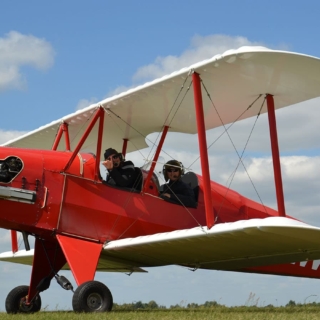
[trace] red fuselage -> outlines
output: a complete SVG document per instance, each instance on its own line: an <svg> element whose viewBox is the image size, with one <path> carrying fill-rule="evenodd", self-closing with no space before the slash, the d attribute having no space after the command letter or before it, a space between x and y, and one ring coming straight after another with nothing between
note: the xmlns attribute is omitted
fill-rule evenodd
<svg viewBox="0 0 320 320"><path fill-rule="evenodd" d="M0 187L15 190L19 189L23 192L34 192L35 200L27 203L1 195L0 227L39 235L44 238L50 237L54 234L63 234L85 239L101 242L123 238L133 237L181 229L187 229L201 225L206 225L202 184L202 177L198 175L199 189L198 207L193 209L169 203L159 198L157 185L152 180L147 193L135 192L110 186L94 179L95 157L91 154L79 154L66 173L62 171L70 157L71 152L48 151L8 148L0 147L0 160L3 161L9 157L16 157L22 160L23 167L10 182L0 182ZM237 193L211 181L211 192L216 223L221 223L253 218L262 218L272 215L277 216L277 212L241 196Z"/></svg>

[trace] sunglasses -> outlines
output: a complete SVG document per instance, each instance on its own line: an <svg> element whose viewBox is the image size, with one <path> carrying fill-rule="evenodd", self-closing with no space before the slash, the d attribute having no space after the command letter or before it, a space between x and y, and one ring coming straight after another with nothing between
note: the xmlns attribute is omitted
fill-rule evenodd
<svg viewBox="0 0 320 320"><path fill-rule="evenodd" d="M177 172L180 170L176 168L169 168L171 169L166 169L166 172Z"/></svg>
<svg viewBox="0 0 320 320"><path fill-rule="evenodd" d="M115 160L119 158L119 155L116 155L112 156L111 158L111 156L106 159L110 161L112 159L114 159Z"/></svg>

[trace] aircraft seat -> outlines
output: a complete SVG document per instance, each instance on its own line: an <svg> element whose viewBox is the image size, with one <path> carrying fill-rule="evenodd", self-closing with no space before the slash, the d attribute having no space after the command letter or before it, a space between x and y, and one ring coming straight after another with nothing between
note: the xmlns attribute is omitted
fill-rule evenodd
<svg viewBox="0 0 320 320"><path fill-rule="evenodd" d="M195 173L191 172L188 172L182 176L181 179L181 180L192 188L194 192L196 202L198 202L199 190L199 186L198 179Z"/></svg>

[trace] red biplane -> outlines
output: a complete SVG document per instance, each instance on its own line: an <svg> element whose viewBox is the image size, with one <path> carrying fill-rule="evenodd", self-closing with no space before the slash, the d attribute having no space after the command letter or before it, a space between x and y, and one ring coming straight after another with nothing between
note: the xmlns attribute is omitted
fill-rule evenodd
<svg viewBox="0 0 320 320"><path fill-rule="evenodd" d="M102 283L94 280L96 271L125 272L143 272L146 267L176 265L197 268L320 278L320 270L312 268L312 260L320 259L320 228L308 225L289 216L285 212L275 114L275 110L320 96L320 59L309 56L259 47L244 47L237 50L231 50L121 94L104 100L33 131L0 147L0 227L12 231L12 251L0 254L0 260L33 265L29 286L18 286L8 294L5 304L8 313L29 313L41 310L40 292L48 289L53 278L66 290L73 289L69 280L58 274L62 268L70 269L78 286L73 295L73 309L78 312L103 312L112 310L113 299L109 289ZM271 209L211 180L210 176L206 137L206 130L223 126L227 132L226 125L264 112L268 113L278 210ZM167 202L159 197L159 182L154 170L168 131L198 135L201 168L202 174L187 173L181 178L193 188L197 201L197 208L189 208ZM136 168L141 174L135 189L118 188L103 182L99 169L104 149L110 147L121 149L124 154L147 147L146 136L154 132L162 133L149 169ZM26 250L17 250L17 231L22 233ZM30 250L29 235L35 238L34 249ZM308 261L304 267L300 267L300 261Z"/></svg>

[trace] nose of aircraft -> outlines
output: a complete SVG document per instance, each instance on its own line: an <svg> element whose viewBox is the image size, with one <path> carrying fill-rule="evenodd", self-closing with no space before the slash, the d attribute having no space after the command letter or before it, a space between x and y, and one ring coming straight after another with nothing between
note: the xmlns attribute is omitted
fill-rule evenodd
<svg viewBox="0 0 320 320"><path fill-rule="evenodd" d="M20 230L22 225L34 223L39 210L36 203L38 199L41 185L42 173L41 156L40 158L33 152L22 149L0 147L0 201L1 205L0 218L0 227L10 229Z"/></svg>

